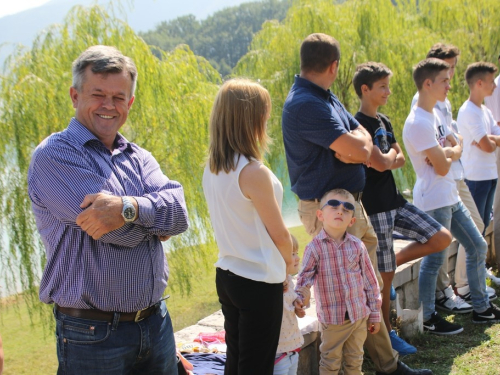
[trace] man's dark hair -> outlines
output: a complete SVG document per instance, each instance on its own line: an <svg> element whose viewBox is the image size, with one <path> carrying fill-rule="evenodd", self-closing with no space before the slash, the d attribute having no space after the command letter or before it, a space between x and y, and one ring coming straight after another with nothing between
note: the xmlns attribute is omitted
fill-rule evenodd
<svg viewBox="0 0 500 375"><path fill-rule="evenodd" d="M460 53L459 49L455 46L450 44L436 43L437 44L433 45L427 54L426 58L437 58L442 60L452 58L454 58L460 55Z"/></svg>
<svg viewBox="0 0 500 375"><path fill-rule="evenodd" d="M465 79L470 88L480 79L483 80L487 74L495 74L498 70L496 66L492 63L488 62L476 62L469 65L468 66L465 72Z"/></svg>
<svg viewBox="0 0 500 375"><path fill-rule="evenodd" d="M413 78L418 90L422 89L424 81L429 78L433 82L438 74L444 70L450 69L450 65L446 62L440 59L436 58L428 58L421 61L414 67L413 74Z"/></svg>
<svg viewBox="0 0 500 375"><path fill-rule="evenodd" d="M308 36L302 43L300 51L301 65L301 71L306 72L311 72L322 73L335 61L340 61L340 46L338 41L332 37L328 35L320 33L316 33Z"/></svg>
<svg viewBox="0 0 500 375"><path fill-rule="evenodd" d="M392 71L388 67L382 63L376 62L367 62L358 65L354 74L353 80L353 84L355 91L359 98L362 98L362 93L361 89L362 85L367 85L371 89L374 83L384 78L392 75Z"/></svg>

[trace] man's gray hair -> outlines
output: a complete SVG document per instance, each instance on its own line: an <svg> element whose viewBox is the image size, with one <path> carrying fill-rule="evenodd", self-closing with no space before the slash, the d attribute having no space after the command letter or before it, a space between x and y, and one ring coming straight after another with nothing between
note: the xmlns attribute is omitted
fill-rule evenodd
<svg viewBox="0 0 500 375"><path fill-rule="evenodd" d="M86 69L90 66L91 71L96 74L120 73L124 71L129 73L132 83L131 92L131 96L133 96L135 91L137 80L137 69L132 59L122 54L119 50L114 47L101 45L96 45L90 47L86 50L74 61L72 66L73 80L72 86L78 91L81 91L84 82Z"/></svg>

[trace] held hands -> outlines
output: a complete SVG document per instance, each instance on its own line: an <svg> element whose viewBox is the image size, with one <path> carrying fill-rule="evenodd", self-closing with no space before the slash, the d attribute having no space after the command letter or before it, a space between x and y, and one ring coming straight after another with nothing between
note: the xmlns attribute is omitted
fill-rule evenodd
<svg viewBox="0 0 500 375"><path fill-rule="evenodd" d="M294 304L295 309L295 313L299 318L303 318L305 315L305 311L304 304L298 299L296 299L293 304Z"/></svg>
<svg viewBox="0 0 500 375"><path fill-rule="evenodd" d="M380 328L380 322L367 322L367 330L371 333L369 334L373 334L373 335L379 332Z"/></svg>
<svg viewBox="0 0 500 375"><path fill-rule="evenodd" d="M303 304L304 306L308 306L310 301L311 293L310 289L310 285L305 285L307 286L303 286L297 289L297 293L298 292L302 295L303 299Z"/></svg>
<svg viewBox="0 0 500 375"><path fill-rule="evenodd" d="M123 226L126 223L121 215L123 205L121 197L101 193L91 194L86 195L80 206L84 211L77 216L76 220L76 224L80 226L82 230L96 240L100 238L104 235Z"/></svg>

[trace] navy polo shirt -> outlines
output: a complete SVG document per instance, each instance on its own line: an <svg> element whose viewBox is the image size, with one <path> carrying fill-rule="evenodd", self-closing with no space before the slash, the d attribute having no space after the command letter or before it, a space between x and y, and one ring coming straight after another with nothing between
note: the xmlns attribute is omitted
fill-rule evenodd
<svg viewBox="0 0 500 375"><path fill-rule="evenodd" d="M359 123L344 107L338 99L330 90L326 90L307 80L296 75L294 84L291 89L285 102L282 117L282 130L288 168L292 191L302 200L319 199L329 190L337 188L343 188L353 193L362 191L365 184L365 172L363 164L347 164L340 161L334 156L334 151L328 148L338 137L357 128Z"/></svg>

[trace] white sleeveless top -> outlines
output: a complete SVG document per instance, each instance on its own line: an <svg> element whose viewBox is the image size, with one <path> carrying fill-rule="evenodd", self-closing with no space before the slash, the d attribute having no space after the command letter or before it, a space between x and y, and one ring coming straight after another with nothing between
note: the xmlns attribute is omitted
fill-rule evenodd
<svg viewBox="0 0 500 375"><path fill-rule="evenodd" d="M239 186L239 177L241 170L250 162L242 155L237 162L236 169L227 173L220 171L218 175L211 173L208 164L205 168L203 178L203 188L216 240L219 250L219 256L215 266L232 272L242 277L257 281L269 283L282 283L286 277L286 263L268 233L251 200L245 197ZM276 176L271 173L275 197L281 210L283 191L282 185ZM239 155L235 155L236 161Z"/></svg>

